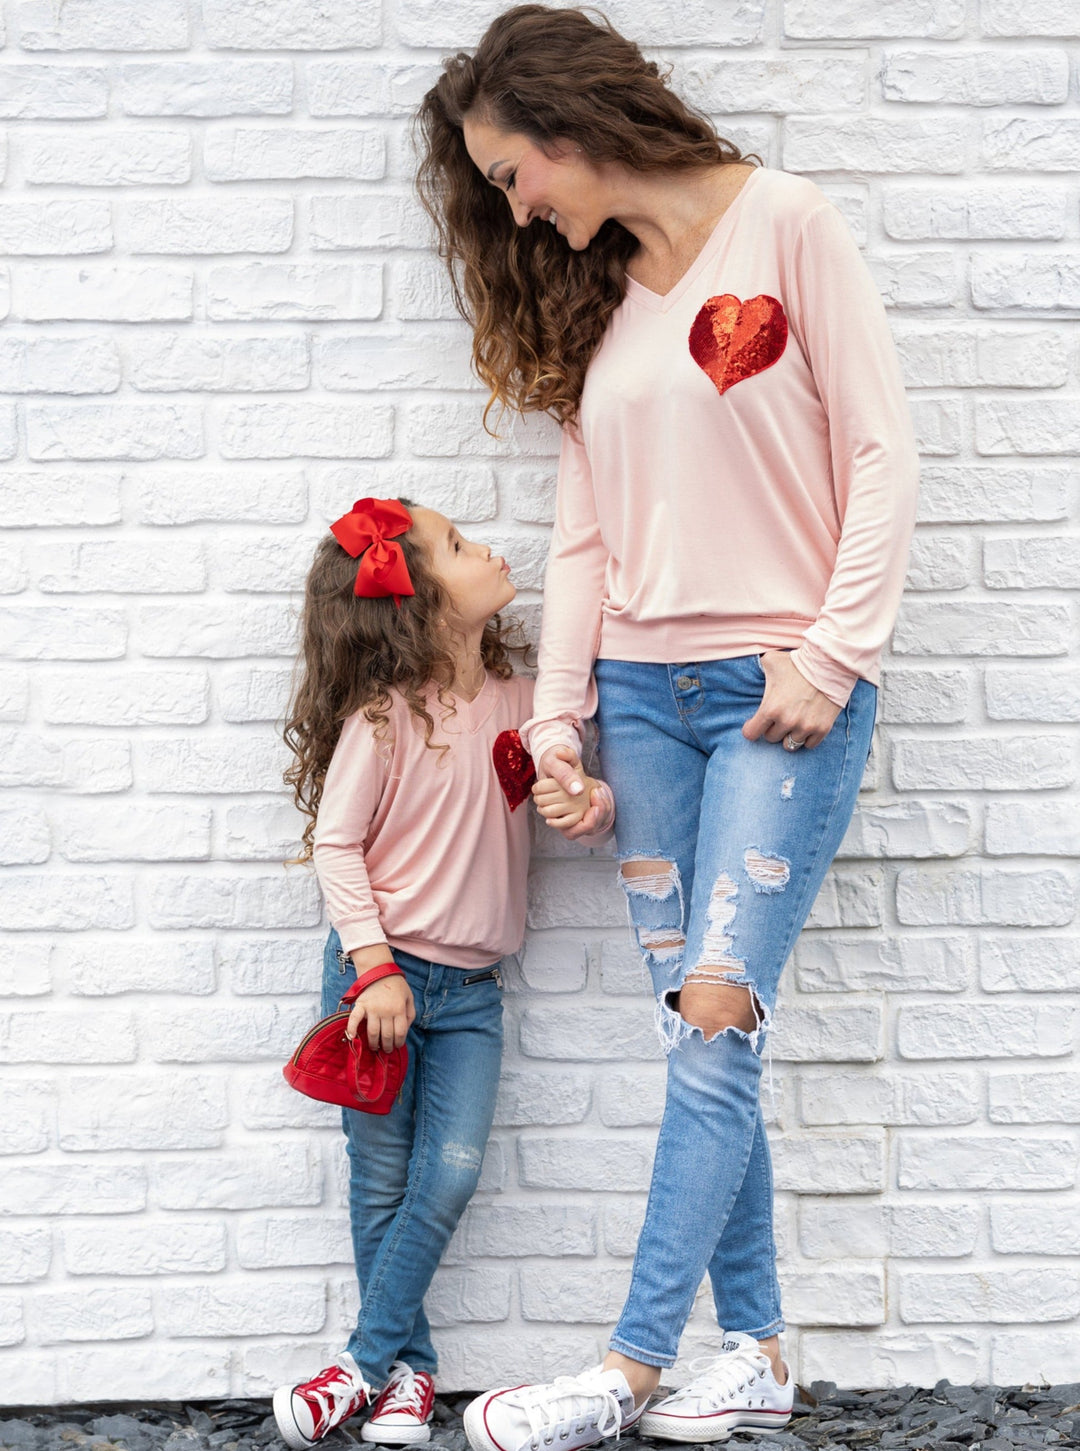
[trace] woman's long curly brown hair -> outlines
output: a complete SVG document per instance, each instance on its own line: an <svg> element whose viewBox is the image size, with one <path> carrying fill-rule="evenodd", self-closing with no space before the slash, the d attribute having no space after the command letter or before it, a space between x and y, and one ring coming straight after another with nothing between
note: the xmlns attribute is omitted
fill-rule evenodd
<svg viewBox="0 0 1080 1451"><path fill-rule="evenodd" d="M454 618L451 597L432 569L427 550L409 531L395 541L401 545L415 593L395 605L392 598L363 598L353 594L358 564L329 533L319 544L306 581L297 672L283 732L285 741L296 759L283 775L301 812L308 817L297 862L311 861L314 827L327 770L345 719L360 710L385 736L392 689L399 692L424 730L425 743L434 750L449 748L431 745L435 722L428 708L430 686L434 683L440 703L453 715L454 703L449 693L456 667L444 622ZM509 638L517 627L496 617L484 628L480 652L485 668L501 680L512 676Z"/></svg>
<svg viewBox="0 0 1080 1451"><path fill-rule="evenodd" d="M587 367L625 290L626 263L638 246L636 238L613 218L606 221L585 251L575 253L550 225L517 226L502 194L483 177L464 148L463 121L470 112L506 132L522 133L542 149L569 138L595 163L615 162L640 171L678 170L741 161L742 153L669 89L659 68L600 16L595 21L582 11L525 3L507 11L490 24L473 56L463 52L446 59L442 76L424 97L417 115L421 158L417 181L420 197L437 228L440 254L449 266L456 307L474 329L473 360L477 375L492 389L488 409L497 401L520 412L547 411L563 423L576 417Z"/></svg>

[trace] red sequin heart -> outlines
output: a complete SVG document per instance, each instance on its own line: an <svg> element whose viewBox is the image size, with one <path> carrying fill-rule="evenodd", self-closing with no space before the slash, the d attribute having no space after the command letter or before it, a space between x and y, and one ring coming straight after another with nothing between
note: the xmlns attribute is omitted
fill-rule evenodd
<svg viewBox="0 0 1080 1451"><path fill-rule="evenodd" d="M788 326L781 302L767 295L759 295L744 302L730 293L709 298L699 310L689 334L689 348L694 360L711 379L721 395L733 385L767 369L779 360L786 346Z"/></svg>
<svg viewBox="0 0 1080 1451"><path fill-rule="evenodd" d="M512 812L529 797L531 787L536 779L536 771L531 757L523 746L520 734L517 730L505 730L497 736L493 746L493 760L500 785Z"/></svg>

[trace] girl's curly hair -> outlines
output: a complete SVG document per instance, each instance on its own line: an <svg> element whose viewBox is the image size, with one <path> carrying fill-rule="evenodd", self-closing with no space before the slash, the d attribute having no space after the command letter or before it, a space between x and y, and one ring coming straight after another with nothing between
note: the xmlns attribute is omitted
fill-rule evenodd
<svg viewBox="0 0 1080 1451"><path fill-rule="evenodd" d="M500 191L483 177L464 148L463 121L471 113L507 132L522 133L542 149L569 138L595 163L616 162L640 171L678 170L744 160L741 151L670 90L658 66L600 16L595 21L582 11L524 3L507 11L490 24L473 56L462 51L444 61L443 74L422 100L416 119L421 157L417 180L420 199L436 225L440 254L448 264L455 303L473 329L473 367L491 392L487 410L497 401L518 411L547 411L563 423L576 417L587 367L625 290L626 263L638 246L636 238L613 218L606 221L585 251L576 252L547 224L518 227Z"/></svg>
<svg viewBox="0 0 1080 1451"><path fill-rule="evenodd" d="M384 737L388 726L391 690L398 691L423 729L426 745L442 752L449 747L431 745L435 723L428 707L428 690L434 683L439 701L451 715L455 707L450 693L455 667L442 622L453 617L453 603L432 569L427 550L410 531L399 538L415 593L395 605L392 598L363 598L353 594L358 564L330 533L319 543L306 582L300 627L301 647L283 736L296 761L283 773L298 808L307 818L297 862L311 861L314 827L327 770L345 719L360 710ZM519 648L514 637L519 627L496 616L484 629L480 651L485 668L501 680L513 675L509 651Z"/></svg>

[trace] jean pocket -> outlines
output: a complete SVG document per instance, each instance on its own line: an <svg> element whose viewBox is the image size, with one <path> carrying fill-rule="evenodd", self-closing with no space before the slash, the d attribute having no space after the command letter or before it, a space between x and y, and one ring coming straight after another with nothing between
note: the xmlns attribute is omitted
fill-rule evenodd
<svg viewBox="0 0 1080 1451"><path fill-rule="evenodd" d="M494 967L462 978L460 986L464 987L486 982L493 982L499 990L503 988L503 981L499 967Z"/></svg>

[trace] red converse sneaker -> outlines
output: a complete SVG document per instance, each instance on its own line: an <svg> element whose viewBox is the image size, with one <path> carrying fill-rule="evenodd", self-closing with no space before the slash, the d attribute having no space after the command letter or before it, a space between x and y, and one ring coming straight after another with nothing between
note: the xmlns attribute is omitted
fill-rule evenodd
<svg viewBox="0 0 1080 1451"><path fill-rule="evenodd" d="M434 1385L431 1375L425 1371L414 1371L406 1362L398 1361L392 1365L389 1379L376 1400L372 1414L360 1430L362 1440L388 1446L411 1445L426 1442L431 1438L429 1424L433 1416Z"/></svg>
<svg viewBox="0 0 1080 1451"><path fill-rule="evenodd" d="M334 1364L306 1383L278 1388L273 1395L273 1411L281 1436L292 1451L307 1451L334 1429L366 1406L371 1398L371 1391L351 1354L345 1350Z"/></svg>

